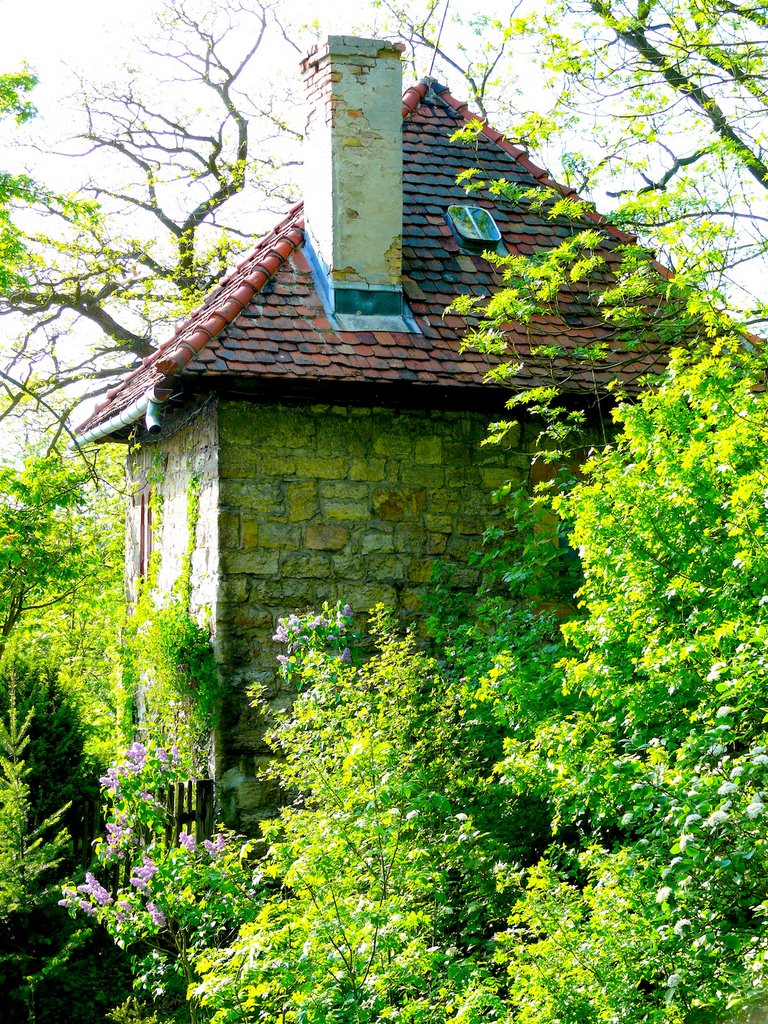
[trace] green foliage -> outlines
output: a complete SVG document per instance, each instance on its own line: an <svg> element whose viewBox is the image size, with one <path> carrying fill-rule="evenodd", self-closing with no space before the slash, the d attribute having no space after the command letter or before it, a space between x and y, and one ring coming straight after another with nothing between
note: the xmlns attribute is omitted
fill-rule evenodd
<svg viewBox="0 0 768 1024"><path fill-rule="evenodd" d="M30 708L23 718L19 718L14 685L12 680L9 692L7 719L0 722L0 918L4 919L17 910L40 899L52 870L61 859L65 836L59 825L65 808L59 808L35 826L28 778L29 771L25 758L30 742L29 731L35 708Z"/></svg>
<svg viewBox="0 0 768 1024"><path fill-rule="evenodd" d="M183 558L179 578L170 594L161 594L156 587L158 560L153 558L148 578L144 582L138 599L126 625L122 654L124 686L138 698L141 725L156 742L179 747L196 772L206 773L211 731L215 724L221 697L221 684L208 630L195 619L190 612L192 558L199 515L199 481L192 475L188 491L188 546ZM153 496L154 528L158 528L161 516L158 496Z"/></svg>
<svg viewBox="0 0 768 1024"><path fill-rule="evenodd" d="M572 654L561 664L563 701L550 719L539 721L532 742L509 739L502 774L523 779L552 806L558 841L528 881L526 897L514 919L516 937L529 946L521 965L516 950L509 957L524 1020L557 1020L569 992L576 992L595 1018L724 1020L761 997L767 940L762 922L766 869L762 797L765 790L765 584L768 579L765 450L767 424L761 360L737 353L686 364L680 359L666 384L621 414L622 432L617 446L591 463L591 478L559 503L574 516L574 542L581 547L585 581L581 594L585 617L565 627ZM561 1002L542 1015L543 978L562 978Z"/></svg>
<svg viewBox="0 0 768 1024"><path fill-rule="evenodd" d="M339 643L326 646L316 627L317 616L293 617L281 637L292 653L301 652L302 691L272 739L283 755L273 770L294 801L264 833L270 847L260 873L277 885L228 951L201 959L203 1004L216 1010L215 1021L262 1021L495 1020L502 1009L503 977L492 967L496 931L511 909L510 895L495 882L509 858L526 862L547 825L541 806L529 800L511 801L509 788L492 780L493 766L501 755L503 736L471 680L446 672L409 637L401 638L381 611L373 626L377 653L362 665L343 659ZM346 621L341 608L324 610L325 621Z"/></svg>
<svg viewBox="0 0 768 1024"><path fill-rule="evenodd" d="M10 465L0 466L0 586L0 655L4 649L11 633L25 614L46 608L72 595L96 572L100 560L91 542L89 518L84 512L90 476L82 461L50 455L30 455L22 467Z"/></svg>
<svg viewBox="0 0 768 1024"><path fill-rule="evenodd" d="M189 769L176 750L152 749L135 742L101 780L105 801L106 834L95 846L102 882L90 871L81 885L65 885L63 902L73 915L84 913L99 922L121 947L131 951L135 985L167 1008L169 1019L187 1019L195 1024L202 1019L195 990L200 979L194 961L203 951L222 945L232 938L237 923L244 918L259 895L243 862L250 853L250 843L223 832L201 842L188 831L176 832L166 805L167 788L185 779ZM137 1019L130 1006L126 1006L116 1019Z"/></svg>
<svg viewBox="0 0 768 1024"><path fill-rule="evenodd" d="M208 631L194 620L176 593L160 602L152 591L144 590L127 625L123 651L124 683L128 690L138 695L141 726L158 742L175 743L182 749L197 771L206 771L210 732L215 722L219 704L220 682Z"/></svg>
<svg viewBox="0 0 768 1024"><path fill-rule="evenodd" d="M25 758L27 781L29 787L31 823L38 825L65 803L76 802L87 796L95 796L99 766L84 751L90 729L83 721L76 697L57 677L56 673L50 669L7 657L0 665L0 715L6 716L10 712L11 694L15 696L18 714L22 719L31 714Z"/></svg>
<svg viewBox="0 0 768 1024"><path fill-rule="evenodd" d="M265 833L270 846L260 874L278 885L245 922L231 948L201 957L201 997L217 1021L496 1021L546 1024L567 1021L715 1023L760 1018L768 966L765 889L768 867L764 831L768 777L765 650L768 565L765 452L768 412L762 359L736 348L693 361L678 354L666 379L637 405L619 410L617 442L592 457L585 480L561 488L551 502L581 554L580 608L558 629L574 576L563 572L542 496L512 500L508 532L494 535L483 558L492 594L471 609L458 605L443 585L433 621L435 657L381 621L375 626L377 650L363 665L341 659L333 608L321 615L334 637L329 648L314 616L296 617L277 634L288 645L287 670L300 673L300 694L273 737L283 756L273 769L294 802Z"/></svg>
<svg viewBox="0 0 768 1024"><path fill-rule="evenodd" d="M764 314L764 303L756 285L765 251L765 233L759 224L764 216L768 175L763 149L768 71L762 39L766 23L761 5L732 3L728 0L590 0L585 5L571 0L549 0L537 5L534 16L511 26L517 47L533 43L548 80L549 105L546 112L523 110L515 123L515 135L561 164L554 176L584 194L602 194L600 208L615 208L614 221L637 232L667 259L679 277L701 282ZM755 281L739 272L745 261L758 259Z"/></svg>

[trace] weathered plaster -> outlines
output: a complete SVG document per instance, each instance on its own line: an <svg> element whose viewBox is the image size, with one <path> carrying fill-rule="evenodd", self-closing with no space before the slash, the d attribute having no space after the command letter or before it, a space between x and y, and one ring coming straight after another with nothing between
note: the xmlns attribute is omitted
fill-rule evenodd
<svg viewBox="0 0 768 1024"><path fill-rule="evenodd" d="M401 291L402 241L402 125L401 108L402 76L400 50L390 44L344 36L331 36L326 46L310 55L303 64L312 108L307 130L309 156L305 165L305 209L308 227L319 257L335 287L353 286Z"/></svg>

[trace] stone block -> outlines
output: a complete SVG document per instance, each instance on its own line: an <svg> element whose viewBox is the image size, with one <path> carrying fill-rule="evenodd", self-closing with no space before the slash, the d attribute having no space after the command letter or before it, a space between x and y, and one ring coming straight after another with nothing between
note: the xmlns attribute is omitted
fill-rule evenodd
<svg viewBox="0 0 768 1024"><path fill-rule="evenodd" d="M330 556L316 551L307 552L292 554L283 556L281 568L281 574L282 578L291 577L301 579L331 578L334 574Z"/></svg>
<svg viewBox="0 0 768 1024"><path fill-rule="evenodd" d="M306 482L291 482L286 484L285 493L287 501L288 516L289 522L305 522L315 517L319 512L317 485L313 480Z"/></svg>
<svg viewBox="0 0 768 1024"><path fill-rule="evenodd" d="M349 479L353 481L365 481L374 483L383 481L385 478L385 471L386 463L384 459L378 458L354 458L350 460L349 471Z"/></svg>
<svg viewBox="0 0 768 1024"><path fill-rule="evenodd" d="M257 548L247 551L243 550L223 552L221 558L221 570L223 574L238 573L248 573L261 576L277 574L279 567L279 555L278 550L266 551Z"/></svg>
<svg viewBox="0 0 768 1024"><path fill-rule="evenodd" d="M439 532L450 533L453 528L453 516L433 512L425 514L424 519L424 523L427 529L434 532Z"/></svg>
<svg viewBox="0 0 768 1024"><path fill-rule="evenodd" d="M379 583L369 583L367 584L357 584L348 596L347 599L356 614L368 611L379 603L392 608L398 605L397 590L390 585Z"/></svg>
<svg viewBox="0 0 768 1024"><path fill-rule="evenodd" d="M367 483L344 480L340 481L326 481L319 484L320 498L332 500L347 500L357 502L367 501L369 493L369 488Z"/></svg>
<svg viewBox="0 0 768 1024"><path fill-rule="evenodd" d="M365 555L376 552L394 552L395 548L395 542L394 535L390 532L384 532L380 530L371 530L362 534L361 538L360 549L361 553Z"/></svg>
<svg viewBox="0 0 768 1024"><path fill-rule="evenodd" d="M454 533L462 535L469 535L477 537L481 534L483 527L487 524L483 521L485 517L477 517L467 518L457 517Z"/></svg>
<svg viewBox="0 0 768 1024"><path fill-rule="evenodd" d="M399 555L371 554L364 559L365 578L369 581L380 581L386 583L396 583L407 579L407 560Z"/></svg>
<svg viewBox="0 0 768 1024"><path fill-rule="evenodd" d="M431 583L433 577L434 561L430 559L428 560L421 559L412 561L408 569L408 578L410 582L427 584Z"/></svg>
<svg viewBox="0 0 768 1024"><path fill-rule="evenodd" d="M400 596L400 603L402 608L411 613L419 613L423 611L424 607L424 593L422 589L410 587L402 589Z"/></svg>
<svg viewBox="0 0 768 1024"><path fill-rule="evenodd" d="M365 576L364 565L364 560L359 554L351 555L336 555L333 561L337 594L346 601L346 594L349 588L349 584L363 580Z"/></svg>
<svg viewBox="0 0 768 1024"><path fill-rule="evenodd" d="M299 549L301 544L301 530L300 526L271 523L262 523L259 528L259 546L263 548L295 551Z"/></svg>
<svg viewBox="0 0 768 1024"><path fill-rule="evenodd" d="M425 466L406 461L399 464L398 477L399 481L405 484L414 484L426 487L442 487L445 482L445 473L443 468L439 466Z"/></svg>
<svg viewBox="0 0 768 1024"><path fill-rule="evenodd" d="M248 577L244 575L240 576L234 575L230 575L222 578L220 585L220 600L223 606L229 602L236 603L248 600L249 594Z"/></svg>
<svg viewBox="0 0 768 1024"><path fill-rule="evenodd" d="M337 524L319 524L306 527L305 540L307 548L311 550L324 550L337 551L343 549L349 540L350 534L348 529Z"/></svg>
<svg viewBox="0 0 768 1024"><path fill-rule="evenodd" d="M266 518L285 515L283 490L279 483L274 481L267 482L251 480L222 481L220 499L222 510L235 514L248 511L253 517Z"/></svg>
<svg viewBox="0 0 768 1024"><path fill-rule="evenodd" d="M424 492L420 489L403 487L401 488L383 488L374 492L372 504L375 517L387 521L413 520L423 511L426 501Z"/></svg>
<svg viewBox="0 0 768 1024"><path fill-rule="evenodd" d="M344 417L326 417L317 419L317 450L327 452L344 452L352 456L361 458L365 456L370 449L372 426L370 421L359 419L352 423L345 414Z"/></svg>
<svg viewBox="0 0 768 1024"><path fill-rule="evenodd" d="M497 467L482 467L480 471L481 479L484 487L490 490L496 490L511 481L519 482L521 478L520 470L510 467Z"/></svg>
<svg viewBox="0 0 768 1024"><path fill-rule="evenodd" d="M445 554L448 541L448 535L444 533L429 533L426 548L427 554L435 556Z"/></svg>
<svg viewBox="0 0 768 1024"><path fill-rule="evenodd" d="M440 439L436 437L421 437L416 440L414 448L415 460L417 464L429 466L435 466L440 464L442 460L442 443Z"/></svg>
<svg viewBox="0 0 768 1024"><path fill-rule="evenodd" d="M390 430L383 430L373 438L373 451L375 455L389 457L413 457L413 440L411 435L405 432L401 433Z"/></svg>
<svg viewBox="0 0 768 1024"><path fill-rule="evenodd" d="M252 549L257 547L259 543L259 522L248 519L243 519L241 530L242 536L242 547L246 549Z"/></svg>
<svg viewBox="0 0 768 1024"><path fill-rule="evenodd" d="M323 480L343 479L347 473L347 459L337 456L332 457L312 455L302 455L295 458L295 469L298 476L312 479Z"/></svg>
<svg viewBox="0 0 768 1024"><path fill-rule="evenodd" d="M414 523L396 523L394 534L395 550L400 553L405 553L418 557L424 553L425 537L425 531L422 522Z"/></svg>
<svg viewBox="0 0 768 1024"><path fill-rule="evenodd" d="M364 501L326 500L323 504L323 512L324 518L337 522L365 522L371 518L371 511L367 496Z"/></svg>

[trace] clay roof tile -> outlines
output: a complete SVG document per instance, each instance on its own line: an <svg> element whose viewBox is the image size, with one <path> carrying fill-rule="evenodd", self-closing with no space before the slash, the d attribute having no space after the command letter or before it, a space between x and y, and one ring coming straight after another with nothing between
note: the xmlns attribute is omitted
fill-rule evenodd
<svg viewBox="0 0 768 1024"><path fill-rule="evenodd" d="M547 186L569 195L521 149L484 122L473 151L448 140L461 125L481 119L434 80L426 79L406 90L402 102L404 154L403 286L420 333L366 331L357 334L337 329L329 320L301 248L304 238L303 207L300 202L228 273L203 301L140 366L109 391L80 429L81 433L108 422L162 380L169 394L168 376L193 381L264 377L391 383L459 389L481 387L490 359L474 351L459 352L465 322L455 314L443 315L455 295L490 296L499 284L494 268L478 254L463 254L446 221L447 206L467 203L466 195L455 176L473 161L487 177L505 177L525 187ZM584 286L576 282L560 303L560 313L534 318L529 325L511 324L508 333L511 356L521 362L510 375L518 387L539 385L555 369L564 389L582 393L618 375L628 387L664 361L650 344L604 368L587 367L574 350L583 344L608 339L611 333ZM508 251L528 254L548 248L575 230L565 222L551 222L525 202L513 210L482 193L471 200L493 211ZM633 237L607 224L596 212L586 209L586 222L597 224L605 234L605 263L616 260L615 245L635 242ZM565 354L556 361L532 354L531 347L551 343L559 345Z"/></svg>

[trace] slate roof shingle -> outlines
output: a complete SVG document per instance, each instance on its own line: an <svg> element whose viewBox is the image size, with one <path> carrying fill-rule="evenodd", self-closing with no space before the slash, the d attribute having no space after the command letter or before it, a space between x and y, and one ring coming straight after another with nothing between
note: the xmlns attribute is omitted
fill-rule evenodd
<svg viewBox="0 0 768 1024"><path fill-rule="evenodd" d="M556 184L520 150L484 124L473 148L449 141L455 130L478 118L441 86L426 80L408 89L403 98L403 288L410 312L422 333L335 330L328 319L301 246L304 240L303 204L296 204L279 223L150 357L113 387L77 432L84 434L109 423L147 393L163 401L182 380L189 391L198 383L257 380L279 382L308 380L451 389L482 387L489 359L480 353L460 350L464 319L444 311L458 293L487 297L500 285L493 267L480 256L461 252L444 217L448 206L468 201L456 178L468 165L478 166L484 178L504 178L525 188ZM551 382L554 374L564 392L593 393L617 376L632 390L639 377L660 367L664 360L652 344L627 352L616 352L603 366L580 358L577 349L587 343L612 343L614 331L600 315L585 283L577 282L559 297L557 313L533 317L529 325L508 324L506 334L514 369L508 383L520 390ZM525 203L514 206L484 198L472 200L491 208L508 252L529 255L556 244L575 230L567 221L551 221ZM619 244L635 240L603 222L596 213L584 215L601 226L605 239L601 250L609 273L619 268ZM537 347L556 341L569 355L553 358L537 354Z"/></svg>

